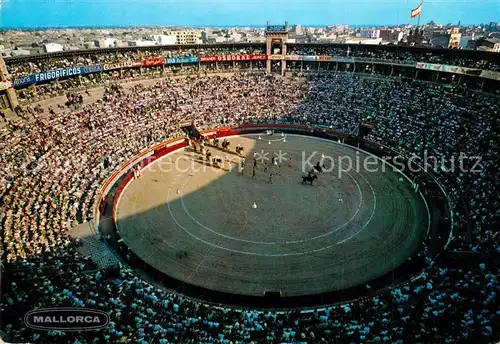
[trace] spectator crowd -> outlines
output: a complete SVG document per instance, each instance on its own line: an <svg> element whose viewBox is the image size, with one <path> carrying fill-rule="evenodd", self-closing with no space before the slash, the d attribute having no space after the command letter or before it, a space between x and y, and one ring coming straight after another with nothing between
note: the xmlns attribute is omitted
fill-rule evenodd
<svg viewBox="0 0 500 344"><path fill-rule="evenodd" d="M125 64L156 58L173 58L207 56L230 55L266 54L265 44L255 44L242 48L230 45L225 45L194 48L181 47L172 49L172 47L164 48L158 47L147 50L121 49L109 51L83 51L62 57L46 55L37 56L27 59L6 59L7 69L11 77L15 79L26 75L49 71L55 69L118 63ZM287 46L287 55L293 55L350 57L388 61L396 63L415 62L442 64L495 71L500 72L500 63L496 60L481 58L479 54L474 57L458 57L446 50L425 51L406 49L399 49L391 50L384 47L373 47L368 49L362 45L342 45L334 46L330 44L320 45L307 45L296 44Z"/></svg>
<svg viewBox="0 0 500 344"><path fill-rule="evenodd" d="M428 151L443 161L441 168L433 172L449 194L454 216L454 237L449 248L487 256L500 254L498 230L500 212L499 130L500 99L458 87L452 89L429 83L338 74L327 77L285 77L244 73L231 76L202 76L163 79L149 86L140 84L128 89L115 85L107 87L101 100L86 104L76 95L68 94L69 105L57 111L44 111L39 106L24 109L23 120L9 123L0 135L0 227L2 231L2 257L6 270L2 294L3 330L12 341L55 343L366 343L423 343L492 342L500 330L500 308L497 296L500 291L499 260L485 260L472 267L453 268L433 263L418 278L366 299L310 311L263 311L210 305L151 285L122 265L119 276L108 276L105 272L83 273L90 262L76 251L68 233L79 223L91 220L99 186L119 166L141 150L169 138L182 136L175 123L192 120L199 129L251 122L279 122L329 126L343 132L352 132L363 118L370 117L376 124L368 139L393 149L408 157ZM89 332L37 331L27 328L23 322L24 313L32 309L57 306L86 307L107 311L112 321L107 329ZM460 153L481 157L481 172L473 173L450 170L451 160Z"/></svg>

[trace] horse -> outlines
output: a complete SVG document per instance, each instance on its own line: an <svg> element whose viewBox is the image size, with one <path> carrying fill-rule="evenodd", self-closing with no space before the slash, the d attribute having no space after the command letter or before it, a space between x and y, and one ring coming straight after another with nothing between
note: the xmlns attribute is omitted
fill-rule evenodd
<svg viewBox="0 0 500 344"><path fill-rule="evenodd" d="M244 148L240 146L237 146L236 149L235 148L237 154L241 156L242 151L243 153Z"/></svg>
<svg viewBox="0 0 500 344"><path fill-rule="evenodd" d="M216 138L215 137L212 141L212 145L216 147L219 147L219 140Z"/></svg>
<svg viewBox="0 0 500 344"><path fill-rule="evenodd" d="M220 158L214 158L212 161L214 166L219 167L220 165L221 163L222 165L223 160Z"/></svg>
<svg viewBox="0 0 500 344"><path fill-rule="evenodd" d="M222 143L222 148L227 151L229 150L230 142L226 140L225 139Z"/></svg>
<svg viewBox="0 0 500 344"><path fill-rule="evenodd" d="M318 178L315 174L314 176L302 176L302 183L300 184L306 184L308 181L312 187L313 184L313 181Z"/></svg>

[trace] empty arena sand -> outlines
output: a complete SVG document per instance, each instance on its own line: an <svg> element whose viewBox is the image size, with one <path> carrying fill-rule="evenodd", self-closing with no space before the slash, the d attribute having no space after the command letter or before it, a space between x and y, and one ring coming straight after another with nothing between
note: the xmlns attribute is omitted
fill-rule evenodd
<svg viewBox="0 0 500 344"><path fill-rule="evenodd" d="M365 283L392 270L414 253L425 234L428 224L428 213L424 201L412 191L410 183L386 165L372 157L370 168L379 172L369 172L362 168L339 175L339 156L358 157L358 162L369 155L353 148L329 141L301 136L276 134L272 136L247 135L229 138L232 151L239 142L245 148L246 162L242 176L235 166L240 157L209 147L214 156L228 157L233 160L232 170L226 162L220 169L204 165L200 154L186 148L173 153L147 167L138 179L131 182L123 192L116 210L117 228L124 242L141 258L157 269L179 280L195 285L230 293L261 296L264 291L282 291L284 296L297 296L338 290ZM316 154L310 161L314 164L321 159L322 154L334 158L333 169L329 160L325 160L326 168L332 170L319 175L313 186L301 185L302 163L312 154ZM270 168L266 173L261 162L257 167L256 178L252 179L253 154L258 151L260 157L271 158L281 151L284 157L293 159L291 168L285 160L280 167ZM270 169L273 169L272 185L268 182ZM186 251L187 257L178 258L178 253Z"/></svg>

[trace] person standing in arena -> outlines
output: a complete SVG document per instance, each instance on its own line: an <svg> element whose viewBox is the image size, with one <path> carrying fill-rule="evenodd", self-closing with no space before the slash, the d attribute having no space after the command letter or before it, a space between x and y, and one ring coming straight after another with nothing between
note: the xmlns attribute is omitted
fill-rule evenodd
<svg viewBox="0 0 500 344"><path fill-rule="evenodd" d="M133 168L134 179L138 179L140 175L140 169L138 165L135 165Z"/></svg>

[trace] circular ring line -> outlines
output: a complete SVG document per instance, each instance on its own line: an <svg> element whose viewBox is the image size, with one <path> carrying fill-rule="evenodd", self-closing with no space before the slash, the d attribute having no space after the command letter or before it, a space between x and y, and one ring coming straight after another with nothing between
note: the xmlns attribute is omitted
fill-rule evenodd
<svg viewBox="0 0 500 344"><path fill-rule="evenodd" d="M360 197L359 204L353 216L347 221L341 225L336 228L331 229L327 232L323 234L309 238L300 240L287 241L279 242L269 242L248 240L235 237L223 234L208 227L204 225L194 218L185 205L184 201L183 194L180 195L181 203L186 214L197 224L201 227L215 234L225 238L230 239L237 241L255 244L272 245L295 244L303 243L325 237L335 233L340 230L344 228L350 224L358 214L362 205L363 201L363 197L361 189L358 182L355 180L349 172L346 172L356 185L358 192ZM188 179L184 185L187 185Z"/></svg>
<svg viewBox="0 0 500 344"><path fill-rule="evenodd" d="M372 212L367 222L362 226L353 234L346 238L334 244L329 245L316 249L300 252L276 254L268 253L259 253L237 250L218 245L205 240L197 236L192 233L179 223L179 222L175 217L170 206L170 202L167 202L167 207L172 218L179 227L190 236L203 243L212 247L217 248L235 253L272 257L283 256L293 256L309 254L325 250L346 242L358 235L363 230L364 230L371 221L376 211L376 196L373 188L369 181L361 173L356 172L364 179L369 186L374 197L374 200ZM201 224L192 217L189 213L188 216L199 225L208 230L223 237L225 236ZM345 227L342 227L330 232L323 234L317 237L325 237ZM274 245L283 243L275 242L271 243L265 242L257 242L255 243ZM252 241L246 241L243 239L234 238L227 236L228 239L232 239L252 243ZM316 239L314 238L310 238L298 241L299 242L305 242ZM167 196L167 200L170 199L170 194L171 188L170 188ZM327 140L330 143L340 144L338 142ZM360 186L351 175L350 177L354 180L358 187ZM293 241L287 242L288 244L293 243ZM241 135L232 135L236 137ZM317 138L312 138L315 139L322 140ZM360 207L362 203L360 203Z"/></svg>

